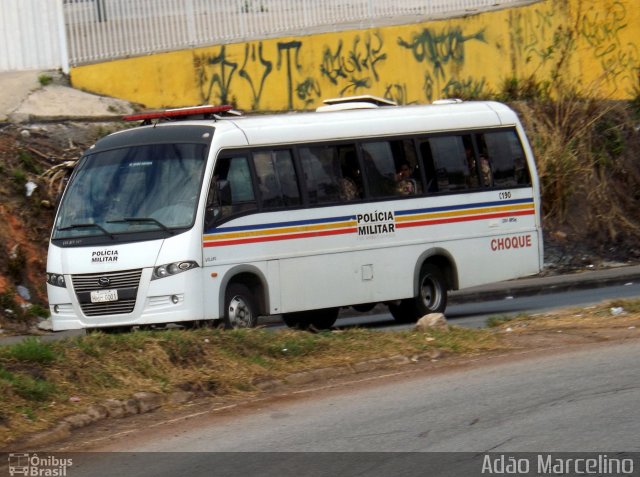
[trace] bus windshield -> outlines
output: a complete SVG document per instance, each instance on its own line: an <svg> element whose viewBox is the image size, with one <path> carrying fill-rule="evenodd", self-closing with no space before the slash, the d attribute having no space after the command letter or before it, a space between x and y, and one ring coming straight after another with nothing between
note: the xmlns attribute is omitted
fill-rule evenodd
<svg viewBox="0 0 640 477"><path fill-rule="evenodd" d="M121 148L90 154L84 157L76 168L61 203L52 238L57 239L97 236L112 238L119 234L154 232L166 235L174 233L176 229L187 229L193 225L206 161L206 145L202 144L155 144Z"/></svg>

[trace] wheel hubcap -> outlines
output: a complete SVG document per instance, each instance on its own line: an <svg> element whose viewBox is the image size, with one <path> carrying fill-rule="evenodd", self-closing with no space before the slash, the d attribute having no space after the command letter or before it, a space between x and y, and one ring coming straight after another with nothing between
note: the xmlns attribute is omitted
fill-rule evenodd
<svg viewBox="0 0 640 477"><path fill-rule="evenodd" d="M421 287L420 293L424 304L428 309L432 310L437 309L440 303L440 295L439 290L436 283L428 277L424 277Z"/></svg>
<svg viewBox="0 0 640 477"><path fill-rule="evenodd" d="M231 299L229 306L229 321L233 328L240 328L249 327L252 319L250 308L244 300L240 296L236 296Z"/></svg>

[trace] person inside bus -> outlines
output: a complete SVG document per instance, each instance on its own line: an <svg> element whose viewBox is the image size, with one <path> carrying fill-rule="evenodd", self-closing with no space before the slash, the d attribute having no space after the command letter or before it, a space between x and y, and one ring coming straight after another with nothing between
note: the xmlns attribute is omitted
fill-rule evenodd
<svg viewBox="0 0 640 477"><path fill-rule="evenodd" d="M479 163L480 165L480 171L482 182L483 187L493 187L493 174L492 170L491 165L488 159L485 155L481 155Z"/></svg>
<svg viewBox="0 0 640 477"><path fill-rule="evenodd" d="M416 182L413 176L413 170L408 162L403 162L400 166L397 172L395 177L396 181L396 190L399 195L412 195L416 194L417 188Z"/></svg>
<svg viewBox="0 0 640 477"><path fill-rule="evenodd" d="M356 152L352 149L348 149L344 154L341 161L341 170L342 176L339 181L340 189L340 199L343 201L352 201L362 198L361 178Z"/></svg>
<svg viewBox="0 0 640 477"><path fill-rule="evenodd" d="M479 185L477 167L477 162L475 156L474 150L469 138L464 138L464 144L465 152L468 168L467 182L467 186L471 188L477 188Z"/></svg>

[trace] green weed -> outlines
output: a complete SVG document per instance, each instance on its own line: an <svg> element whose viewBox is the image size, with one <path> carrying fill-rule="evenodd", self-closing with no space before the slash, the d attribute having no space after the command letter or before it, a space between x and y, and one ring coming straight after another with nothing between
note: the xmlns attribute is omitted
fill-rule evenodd
<svg viewBox="0 0 640 477"><path fill-rule="evenodd" d="M45 401L51 398L57 391L55 385L43 379L38 379L23 375L17 375L14 379L13 383L13 388L17 395L29 401Z"/></svg>
<svg viewBox="0 0 640 477"><path fill-rule="evenodd" d="M50 316L50 312L48 308L45 307L38 304L33 304L27 308L26 313L27 316L33 318L46 318Z"/></svg>
<svg viewBox="0 0 640 477"><path fill-rule="evenodd" d="M12 177L14 184L15 184L21 188L23 187L27 180L27 175L24 170L20 169L21 168L17 168L13 170Z"/></svg>
<svg viewBox="0 0 640 477"><path fill-rule="evenodd" d="M549 82L539 81L534 77L522 78L511 77L504 80L496 99L504 102L523 101L544 101L549 99L551 86Z"/></svg>
<svg viewBox="0 0 640 477"><path fill-rule="evenodd" d="M21 362L44 364L52 363L61 357L54 349L54 345L50 343L44 343L35 337L28 337L20 342L6 347L2 351L1 357L8 359L12 359Z"/></svg>
<svg viewBox="0 0 640 477"><path fill-rule="evenodd" d="M486 326L489 328L493 328L498 327L502 325L515 319L516 318L512 316L500 315L495 315L493 316L489 316L486 321Z"/></svg>
<svg viewBox="0 0 640 477"><path fill-rule="evenodd" d="M38 80L41 86L44 87L52 83L53 79L53 77L47 74L40 74L38 78Z"/></svg>
<svg viewBox="0 0 640 477"><path fill-rule="evenodd" d="M29 152L21 150L18 154L18 158L23 167L25 171L40 175L42 173L42 169Z"/></svg>

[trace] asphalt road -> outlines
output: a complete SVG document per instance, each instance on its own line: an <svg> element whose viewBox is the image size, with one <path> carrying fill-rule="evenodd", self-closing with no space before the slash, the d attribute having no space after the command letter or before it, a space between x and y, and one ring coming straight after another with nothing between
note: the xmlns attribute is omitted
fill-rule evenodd
<svg viewBox="0 0 640 477"><path fill-rule="evenodd" d="M507 293L496 299L464 303L452 303L447 307L446 316L450 324L473 328L480 328L486 326L487 321L490 317L505 316L513 316L523 313L530 314L541 313L556 309L577 306L588 306L608 300L621 299L640 299L640 282L631 282L626 284L597 288L582 289L535 295L529 296L515 297ZM392 316L386 311L370 315L357 315L341 318L337 321L336 326L340 327L359 326L384 330L404 329L412 327L412 324L402 325L395 323Z"/></svg>
<svg viewBox="0 0 640 477"><path fill-rule="evenodd" d="M426 370L352 386L339 392L321 389L296 400L270 401L251 411L230 418L209 415L179 423L167 423L142 436L128 437L102 450L127 454L91 454L83 457L73 475L173 476L178 475L222 475L482 475L480 458L490 451L496 455L520 452L595 452L611 456L621 452L640 452L640 414L636 411L640 397L640 340L602 345L576 351L559 351L504 358L440 373Z"/></svg>

